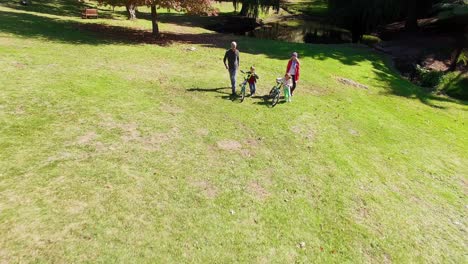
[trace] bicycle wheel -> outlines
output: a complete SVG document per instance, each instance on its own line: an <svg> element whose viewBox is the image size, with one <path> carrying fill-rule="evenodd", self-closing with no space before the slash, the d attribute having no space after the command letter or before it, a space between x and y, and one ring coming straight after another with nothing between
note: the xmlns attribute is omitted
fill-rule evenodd
<svg viewBox="0 0 468 264"><path fill-rule="evenodd" d="M273 98L272 99L272 104L271 104L273 108L279 101L280 97L280 92L278 91L276 91Z"/></svg>
<svg viewBox="0 0 468 264"><path fill-rule="evenodd" d="M276 87L275 85L270 91L269 94L269 98L274 98Z"/></svg>
<svg viewBox="0 0 468 264"><path fill-rule="evenodd" d="M243 102L245 98L246 89L246 85L244 85L246 84L242 85L241 92L241 96L240 101Z"/></svg>

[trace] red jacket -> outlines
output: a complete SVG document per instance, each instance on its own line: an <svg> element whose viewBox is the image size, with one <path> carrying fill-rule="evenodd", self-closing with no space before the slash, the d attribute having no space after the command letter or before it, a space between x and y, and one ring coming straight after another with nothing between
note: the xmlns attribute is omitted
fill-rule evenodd
<svg viewBox="0 0 468 264"><path fill-rule="evenodd" d="M298 81L299 80L300 70L300 64L298 59L296 62L296 68L295 81ZM288 63L286 73L289 73L289 71L291 67L292 63L292 59L290 59Z"/></svg>

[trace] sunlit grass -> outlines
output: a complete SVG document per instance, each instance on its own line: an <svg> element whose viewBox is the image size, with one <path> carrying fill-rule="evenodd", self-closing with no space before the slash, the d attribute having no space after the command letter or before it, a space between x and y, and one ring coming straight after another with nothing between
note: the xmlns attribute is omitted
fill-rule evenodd
<svg viewBox="0 0 468 264"><path fill-rule="evenodd" d="M45 262L74 263L78 262L245 263L325 263L445 262L462 263L465 258L466 196L468 157L467 104L423 93L391 69L385 58L364 47L348 45L307 45L216 34L198 26L206 20L195 18L189 26L186 17L161 17L161 29L167 33L201 33L217 41L172 42L165 45L132 43L79 29L76 23L104 23L116 26L150 29L150 22L143 18L128 22L123 15L86 21L70 15L49 14L10 5L0 10L0 262ZM228 75L221 61L231 40L237 40L241 54L241 69L254 64L260 77L257 94L266 95L277 77L283 75L289 54L298 50L301 61L302 75L293 102L271 108L260 98L249 98L243 103L229 100ZM367 89L340 83L339 76L364 85Z"/></svg>

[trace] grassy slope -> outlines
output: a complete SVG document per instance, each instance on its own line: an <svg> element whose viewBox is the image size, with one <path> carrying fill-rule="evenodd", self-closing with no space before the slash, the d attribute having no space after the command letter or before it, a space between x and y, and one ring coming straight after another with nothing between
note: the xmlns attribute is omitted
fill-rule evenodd
<svg viewBox="0 0 468 264"><path fill-rule="evenodd" d="M228 77L220 62L225 48L214 45L175 43L168 46L118 43L101 39L98 35L77 30L73 23L97 22L125 26L149 27L149 21L142 19L137 22L114 20L81 21L72 15L58 16L0 6L0 167L0 261L77 262L81 261L128 262L154 261L161 262L319 262L464 262L466 250L466 205L468 154L467 106L465 102L455 102L422 94L387 67L382 58L365 48L349 46L302 45L229 36L218 36L227 46L233 37L240 43L243 67L255 63L260 76L259 93L267 93L275 77L283 72L288 53L295 49L301 54L302 76L294 103L269 108L259 99L250 99L241 104L227 100ZM200 28L190 28L168 15L161 28L166 31L210 33ZM371 87L367 90L342 85L334 80L334 76L350 78ZM296 246L302 241L306 243L305 250ZM192 46L198 48L193 52L185 50Z"/></svg>

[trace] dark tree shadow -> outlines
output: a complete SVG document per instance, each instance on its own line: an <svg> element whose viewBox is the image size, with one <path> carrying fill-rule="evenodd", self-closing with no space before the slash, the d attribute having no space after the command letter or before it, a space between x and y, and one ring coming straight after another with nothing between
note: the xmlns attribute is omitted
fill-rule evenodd
<svg viewBox="0 0 468 264"><path fill-rule="evenodd" d="M408 98L413 98L418 100L422 103L431 107L436 108L443 109L447 107L440 106L437 102L446 102L459 104L464 105L468 105L467 101L453 99L448 97L440 96L436 95L430 91L425 90L422 88L401 77L395 68L384 58L380 62L375 60L372 64L378 79L387 85L379 87L386 91L381 94L388 94L400 96Z"/></svg>
<svg viewBox="0 0 468 264"><path fill-rule="evenodd" d="M21 5L19 0L11 1L4 0L0 0L0 4L1 4L10 8L19 10L28 11L46 14L74 17L80 17L81 13L84 8L96 8L86 3L80 2L77 0L33 0L32 4L25 6Z"/></svg>

